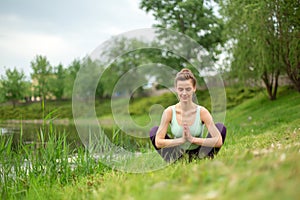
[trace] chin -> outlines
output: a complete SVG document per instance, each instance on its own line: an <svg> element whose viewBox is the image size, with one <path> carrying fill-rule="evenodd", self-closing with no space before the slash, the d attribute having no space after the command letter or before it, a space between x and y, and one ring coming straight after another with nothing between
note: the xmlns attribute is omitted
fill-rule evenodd
<svg viewBox="0 0 300 200"><path fill-rule="evenodd" d="M189 99L180 99L181 102L189 102L191 100Z"/></svg>

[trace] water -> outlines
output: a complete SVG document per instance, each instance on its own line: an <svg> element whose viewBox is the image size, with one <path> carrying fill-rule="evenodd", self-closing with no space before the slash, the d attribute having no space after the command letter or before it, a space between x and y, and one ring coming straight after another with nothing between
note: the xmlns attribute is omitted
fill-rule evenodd
<svg viewBox="0 0 300 200"><path fill-rule="evenodd" d="M13 136L13 146L16 147L20 142L20 138L22 138L22 144L29 144L33 143L39 145L41 136L41 132L45 133L43 137L47 137L48 133L52 133L61 134L65 133L67 135L66 139L71 149L76 149L76 148L84 145L83 142L79 136L76 128L73 123L65 122L60 121L60 122L49 125L49 123L45 123L43 126L43 121L35 120L37 121L25 121L21 122L13 121L4 121L0 122L0 136ZM105 134L115 145L123 147L130 150L140 150L140 148L149 148L150 144L150 140L147 138L136 138L121 131L117 131L117 137L113 132L117 130L113 128L105 128ZM20 136L22 132L22 137ZM52 131L49 129L53 129Z"/></svg>
<svg viewBox="0 0 300 200"><path fill-rule="evenodd" d="M5 122L0 122L0 135L3 136L13 136L13 145L19 144L21 136L21 132L22 134L22 142L26 144L33 143L33 142L38 143L39 140L40 142L40 136L41 132L44 132L46 136L50 131L51 127L53 130L52 132L58 133L56 134L61 134L65 133L67 136L67 141L70 146L74 148L78 147L82 145L82 143L79 136L78 135L75 125L70 123L57 124L49 125L49 123L45 123L43 126L43 123L39 121L35 122L21 122L23 123L19 122L3 121Z"/></svg>

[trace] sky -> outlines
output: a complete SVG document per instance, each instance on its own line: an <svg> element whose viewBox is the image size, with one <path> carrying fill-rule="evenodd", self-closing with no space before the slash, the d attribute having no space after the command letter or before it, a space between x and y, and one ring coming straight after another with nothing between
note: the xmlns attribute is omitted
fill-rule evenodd
<svg viewBox="0 0 300 200"><path fill-rule="evenodd" d="M75 59L80 59L88 55L101 44L115 35L141 28L151 28L155 22L154 17L139 8L139 0L52 0L0 0L0 75L4 75L6 69L16 67L19 71L23 70L26 76L30 77L31 69L30 63L38 55L46 56L52 66L56 66L61 63L66 67Z"/></svg>

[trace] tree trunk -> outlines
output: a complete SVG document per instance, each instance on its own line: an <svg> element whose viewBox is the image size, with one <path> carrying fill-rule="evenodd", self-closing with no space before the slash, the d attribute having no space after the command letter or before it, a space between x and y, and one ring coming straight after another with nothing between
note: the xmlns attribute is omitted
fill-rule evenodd
<svg viewBox="0 0 300 200"><path fill-rule="evenodd" d="M16 100L13 99L12 101L13 107L14 109L16 106Z"/></svg>
<svg viewBox="0 0 300 200"><path fill-rule="evenodd" d="M292 67L290 63L288 62L286 62L286 71L289 78L293 84L295 88L299 93L300 91L300 61L298 64L296 68L294 70Z"/></svg>
<svg viewBox="0 0 300 200"><path fill-rule="evenodd" d="M262 79L265 85L269 98L271 101L276 100L278 85L278 80L280 73L279 69L278 71L277 69L274 75L272 72L271 79L270 81L269 78L269 74L268 76L267 72L264 72L262 76Z"/></svg>

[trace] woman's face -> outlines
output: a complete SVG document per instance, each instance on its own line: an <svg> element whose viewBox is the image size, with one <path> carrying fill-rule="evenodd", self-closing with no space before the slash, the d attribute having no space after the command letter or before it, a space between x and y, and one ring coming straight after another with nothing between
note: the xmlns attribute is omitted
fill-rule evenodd
<svg viewBox="0 0 300 200"><path fill-rule="evenodd" d="M176 88L177 94L180 101L183 102L191 101L193 96L193 94L196 90L196 88L194 87L191 79L188 80L180 81L177 81Z"/></svg>

